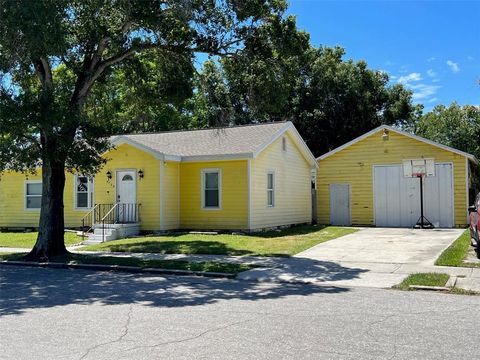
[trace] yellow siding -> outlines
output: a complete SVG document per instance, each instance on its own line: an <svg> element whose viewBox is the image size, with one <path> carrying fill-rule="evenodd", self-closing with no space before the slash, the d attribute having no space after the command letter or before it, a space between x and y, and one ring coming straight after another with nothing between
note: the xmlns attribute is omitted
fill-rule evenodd
<svg viewBox="0 0 480 360"><path fill-rule="evenodd" d="M117 170L143 170L144 174L144 179L136 178L137 203L141 205L140 210L141 230L160 230L160 161L151 155L127 144L122 144L104 156L109 160L102 170L95 176L95 204L112 204L116 202L116 191L115 187ZM109 170L112 174L112 180L107 180L106 174Z"/></svg>
<svg viewBox="0 0 480 360"><path fill-rule="evenodd" d="M248 191L247 168L247 161L227 161L192 163L180 163L180 227L184 229L246 229L248 221ZM201 171L208 168L221 169L221 209L217 210L208 210L202 209L201 198Z"/></svg>
<svg viewBox="0 0 480 360"><path fill-rule="evenodd" d="M180 171L180 164L175 162L165 162L163 166L163 200L162 211L163 217L162 230L169 230L178 229L180 226L179 203L180 199L180 181L179 177Z"/></svg>
<svg viewBox="0 0 480 360"><path fill-rule="evenodd" d="M6 172L1 175L0 180L0 227L38 227L40 210L25 210L25 184L26 180L41 180L41 170L39 170L36 175L16 173L17 172ZM81 226L81 218L86 215L87 211L74 209L74 185L73 183L74 175L67 173L66 178L64 198L65 227L77 227Z"/></svg>
<svg viewBox="0 0 480 360"><path fill-rule="evenodd" d="M311 168L287 132L286 139L286 152L282 147L282 137L274 142L255 159L251 160L251 185L252 189L251 200L251 229L258 229L285 225L311 222L311 189L310 174ZM267 207L267 174L270 170L275 173L275 207Z"/></svg>
<svg viewBox="0 0 480 360"><path fill-rule="evenodd" d="M390 132L388 141L383 140L380 131L319 162L319 167L317 175L317 181L318 221L325 224L330 222L329 185L333 183L349 183L351 187L351 209L352 223L360 225L374 225L373 176L373 165L402 164L402 159L418 158L422 157L435 158L435 162L449 162L453 164L454 180L454 198L455 226L466 226L466 162L465 157L408 137L397 133Z"/></svg>

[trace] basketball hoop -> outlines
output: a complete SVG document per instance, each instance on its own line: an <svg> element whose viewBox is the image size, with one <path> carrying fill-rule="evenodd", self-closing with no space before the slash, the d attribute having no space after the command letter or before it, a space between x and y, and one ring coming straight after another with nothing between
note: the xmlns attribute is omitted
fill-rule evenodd
<svg viewBox="0 0 480 360"><path fill-rule="evenodd" d="M429 159L424 158L420 159L403 160L403 164L404 176L412 178L419 178L420 182L420 206L421 214L414 228L430 229L434 228L433 224L424 216L424 210L423 187L423 181L424 177L431 177L435 176L435 164L434 159L428 158Z"/></svg>

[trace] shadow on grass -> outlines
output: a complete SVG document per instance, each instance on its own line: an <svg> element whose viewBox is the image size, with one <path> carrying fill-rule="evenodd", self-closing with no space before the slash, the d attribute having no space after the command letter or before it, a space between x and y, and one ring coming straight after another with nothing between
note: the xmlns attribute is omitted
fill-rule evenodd
<svg viewBox="0 0 480 360"><path fill-rule="evenodd" d="M4 266L0 265L0 315L20 314L28 309L49 308L73 304L85 304L100 303L105 305L141 303L147 306L169 308L189 306L199 306L227 300L237 300L254 301L281 298L292 296L307 296L313 294L333 294L351 291L347 288L336 286L320 286L279 283L263 284L252 281L218 280L190 277L164 277L156 275L117 273L80 270ZM356 279L365 270L345 267L332 262L318 261L300 259L300 263L290 261L285 264L284 271L288 273L301 273L300 268L308 268L308 275L320 277L324 281Z"/></svg>
<svg viewBox="0 0 480 360"><path fill-rule="evenodd" d="M229 247L224 243L215 241L197 240L193 240L156 241L137 241L133 243L119 244L109 244L109 251L116 252L141 252L148 253L171 254L200 254L223 255L251 255L256 254L253 252Z"/></svg>
<svg viewBox="0 0 480 360"><path fill-rule="evenodd" d="M320 231L327 227L326 225L295 225L297 226L292 226L285 229L274 230L262 232L257 232L245 235L248 236L252 236L266 238L279 238L283 237L292 236L306 235Z"/></svg>

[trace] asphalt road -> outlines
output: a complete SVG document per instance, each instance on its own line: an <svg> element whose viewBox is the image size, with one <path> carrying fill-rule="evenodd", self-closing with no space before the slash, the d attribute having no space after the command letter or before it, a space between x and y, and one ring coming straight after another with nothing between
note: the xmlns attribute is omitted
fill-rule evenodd
<svg viewBox="0 0 480 360"><path fill-rule="evenodd" d="M476 359L479 353L480 297L359 288L326 287L288 284L269 284L181 277L165 277L115 273L0 266L0 359L265 359Z"/></svg>

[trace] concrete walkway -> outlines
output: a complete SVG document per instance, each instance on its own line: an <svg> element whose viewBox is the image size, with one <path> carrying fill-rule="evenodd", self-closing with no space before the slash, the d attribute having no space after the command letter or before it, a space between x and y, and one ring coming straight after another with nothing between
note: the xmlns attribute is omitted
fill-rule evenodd
<svg viewBox="0 0 480 360"><path fill-rule="evenodd" d="M426 230L366 228L355 233L320 244L290 258L214 255L157 254L96 252L81 251L81 247L67 248L72 252L97 256L137 257L146 259L191 261L195 262L210 261L253 264L260 267L239 274L238 279L249 281L272 282L308 283L336 286L356 286L388 288L399 283L411 273L430 272L449 273L456 286L480 292L480 268L452 267L444 267L434 266L434 260L464 231L459 229ZM29 251L26 249L0 248L0 251Z"/></svg>

